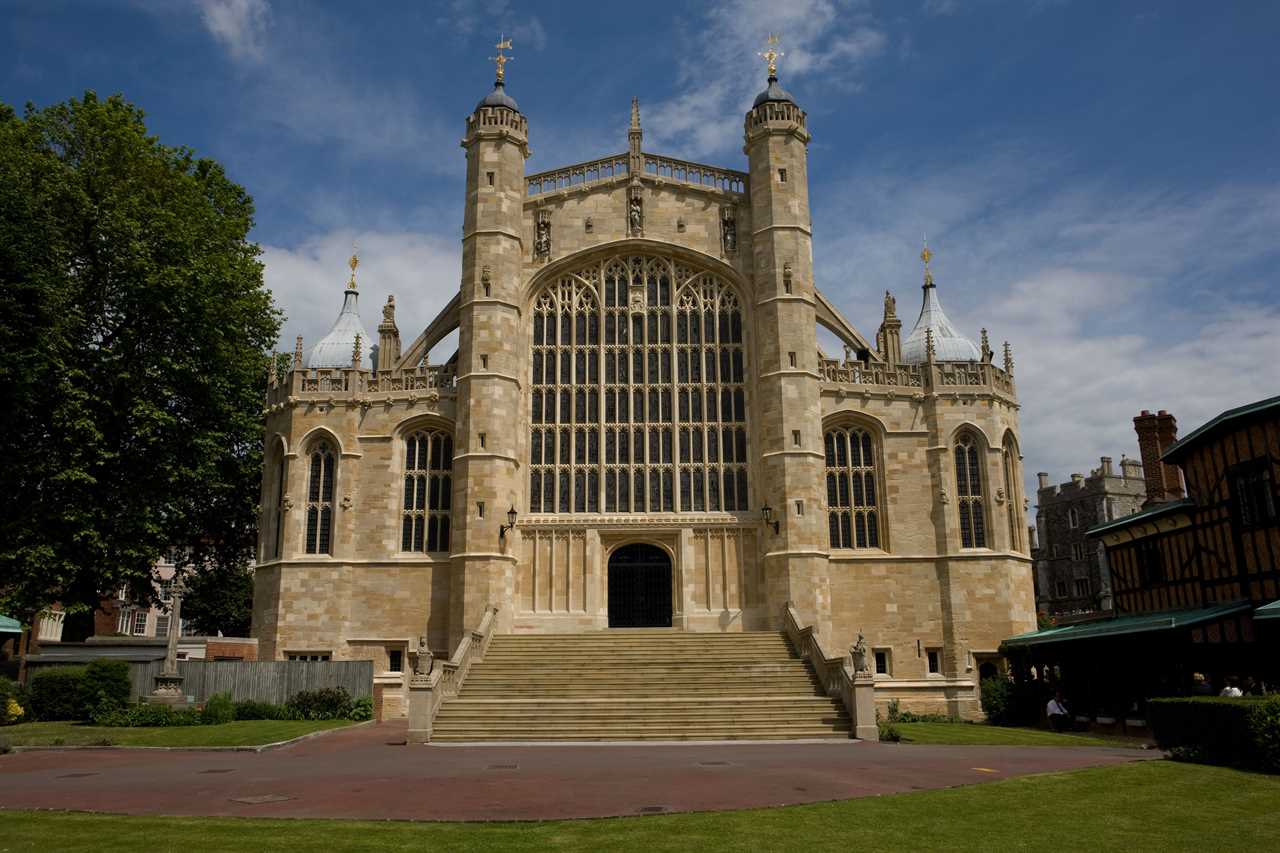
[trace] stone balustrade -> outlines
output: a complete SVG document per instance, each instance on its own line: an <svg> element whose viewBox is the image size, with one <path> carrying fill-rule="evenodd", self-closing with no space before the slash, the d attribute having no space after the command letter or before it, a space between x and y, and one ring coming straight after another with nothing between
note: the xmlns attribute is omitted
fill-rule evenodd
<svg viewBox="0 0 1280 853"><path fill-rule="evenodd" d="M449 659L438 668L427 674L413 674L409 680L409 723L408 742L413 744L430 743L433 723L444 701L457 696L473 664L483 659L494 634L494 621L499 608L491 603L486 609L477 628L465 635Z"/></svg>
<svg viewBox="0 0 1280 853"><path fill-rule="evenodd" d="M862 388L892 388L936 392L955 390L987 391L1010 397L1016 396L1013 375L989 362L936 362L932 364L865 364L855 360L820 359L819 370L826 382L838 386L856 386Z"/></svg>
<svg viewBox="0 0 1280 853"><path fill-rule="evenodd" d="M624 177L629 174L628 155L623 153L588 162L534 174L526 177L527 196L543 195L551 192L574 189Z"/></svg>
<svg viewBox="0 0 1280 853"><path fill-rule="evenodd" d="M745 195L747 177L746 173L645 153L642 154L644 171L646 175L720 191Z"/></svg>
<svg viewBox="0 0 1280 853"><path fill-rule="evenodd" d="M449 397L456 395L456 368L450 365L434 365L377 372L354 368L292 369L277 383L269 384L267 391L267 407L295 400L349 399L354 400L370 399L373 395L415 395Z"/></svg>

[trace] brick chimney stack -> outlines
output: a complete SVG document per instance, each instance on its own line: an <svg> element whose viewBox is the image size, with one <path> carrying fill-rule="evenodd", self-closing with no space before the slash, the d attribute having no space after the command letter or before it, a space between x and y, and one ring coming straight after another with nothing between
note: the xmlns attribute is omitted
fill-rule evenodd
<svg viewBox="0 0 1280 853"><path fill-rule="evenodd" d="M1142 462L1147 497L1143 508L1183 498L1184 494L1180 471L1174 466L1163 463L1160 458L1167 448L1176 442L1177 434L1176 418L1165 410L1161 410L1154 414L1144 409L1134 420Z"/></svg>

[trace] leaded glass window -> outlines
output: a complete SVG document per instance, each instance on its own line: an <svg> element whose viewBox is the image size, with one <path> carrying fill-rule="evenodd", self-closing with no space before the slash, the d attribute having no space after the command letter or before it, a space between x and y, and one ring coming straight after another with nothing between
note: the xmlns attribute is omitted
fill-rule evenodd
<svg viewBox="0 0 1280 853"><path fill-rule="evenodd" d="M965 548L986 548L984 493L979 449L975 439L967 433L959 437L954 451L961 544Z"/></svg>
<svg viewBox="0 0 1280 853"><path fill-rule="evenodd" d="M332 554L332 537L334 482L336 471L336 455L332 445L327 441L321 441L314 445L309 455L308 486L306 515L305 552L309 554Z"/></svg>
<svg viewBox="0 0 1280 853"><path fill-rule="evenodd" d="M876 448L871 434L863 428L827 430L824 439L827 499L831 548L880 548L878 492L876 474Z"/></svg>
<svg viewBox="0 0 1280 853"><path fill-rule="evenodd" d="M748 506L744 331L742 308L732 288L719 277L655 257L612 258L576 271L545 287L533 301L529 506L537 513L606 513L744 511Z"/></svg>
<svg viewBox="0 0 1280 853"><path fill-rule="evenodd" d="M453 452L451 435L440 431L416 431L405 437L405 465L404 470L401 550L408 552L448 552L450 548L450 534L452 483L451 476Z"/></svg>

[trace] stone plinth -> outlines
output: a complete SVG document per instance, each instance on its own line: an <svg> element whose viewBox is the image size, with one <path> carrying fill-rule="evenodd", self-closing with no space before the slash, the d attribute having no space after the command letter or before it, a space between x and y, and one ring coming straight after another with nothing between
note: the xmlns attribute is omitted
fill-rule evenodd
<svg viewBox="0 0 1280 853"><path fill-rule="evenodd" d="M434 694L435 686L431 677L414 675L408 681L409 698L408 703L408 733L407 740L409 744L425 744L431 741L432 713L436 698Z"/></svg>
<svg viewBox="0 0 1280 853"><path fill-rule="evenodd" d="M854 736L862 740L878 741L879 737L874 696L874 680L872 674L864 671L855 674L853 680L854 701L853 706L853 716Z"/></svg>

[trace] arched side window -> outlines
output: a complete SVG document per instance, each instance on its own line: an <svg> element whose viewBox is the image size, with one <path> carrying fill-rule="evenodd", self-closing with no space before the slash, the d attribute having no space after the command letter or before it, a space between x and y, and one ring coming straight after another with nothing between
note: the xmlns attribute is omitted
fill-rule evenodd
<svg viewBox="0 0 1280 853"><path fill-rule="evenodd" d="M452 485L451 476L453 450L451 436L441 431L416 431L405 438L405 462L402 528L402 550L408 552L448 552L450 547L450 526Z"/></svg>
<svg viewBox="0 0 1280 853"><path fill-rule="evenodd" d="M327 441L320 441L314 445L309 455L309 478L307 495L305 552L309 554L332 554L332 532L334 485L336 473L336 455L332 445Z"/></svg>
<svg viewBox="0 0 1280 853"><path fill-rule="evenodd" d="M1024 552L1024 532L1022 518L1020 471L1018 450L1011 436L1007 436L1003 444L1003 456L1005 487L1007 502L1011 549L1018 552Z"/></svg>
<svg viewBox="0 0 1280 853"><path fill-rule="evenodd" d="M954 452L959 516L962 548L987 548L984 498L984 485L982 475L981 456L978 443L972 435L965 433L958 438Z"/></svg>
<svg viewBox="0 0 1280 853"><path fill-rule="evenodd" d="M880 515L878 503L876 477L876 448L870 432L860 428L828 430L825 435L826 480L830 543L831 548L880 548Z"/></svg>
<svg viewBox="0 0 1280 853"><path fill-rule="evenodd" d="M625 513L743 511L748 507L743 314L733 289L721 278L657 257L630 256L607 259L565 275L541 290L533 300L533 333L529 505L534 513Z"/></svg>
<svg viewBox="0 0 1280 853"><path fill-rule="evenodd" d="M267 559L278 559L282 557L283 545L283 504L286 473L286 464L284 452L277 447L274 471L275 480L271 504L268 511L271 525L268 531L269 541Z"/></svg>

